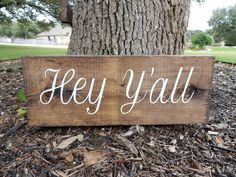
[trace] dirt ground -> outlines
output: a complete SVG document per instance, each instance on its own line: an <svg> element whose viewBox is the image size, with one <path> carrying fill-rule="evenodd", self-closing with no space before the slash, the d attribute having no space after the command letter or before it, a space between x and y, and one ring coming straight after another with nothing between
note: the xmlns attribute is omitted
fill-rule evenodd
<svg viewBox="0 0 236 177"><path fill-rule="evenodd" d="M22 67L19 61L6 61L0 63L0 176L14 176L18 177L25 176L31 177L58 176L64 177L75 176L81 176L88 177L93 176L126 177L141 176L145 177L152 176L174 176L183 177L187 176L202 177L236 177L236 66L218 63L215 64L214 85L211 98L210 115L209 123L202 125L155 126L109 127L97 127L41 128L29 127L27 123L27 116L22 117L15 111L19 108L24 108L26 103L20 103L17 96L18 90L23 87Z"/></svg>

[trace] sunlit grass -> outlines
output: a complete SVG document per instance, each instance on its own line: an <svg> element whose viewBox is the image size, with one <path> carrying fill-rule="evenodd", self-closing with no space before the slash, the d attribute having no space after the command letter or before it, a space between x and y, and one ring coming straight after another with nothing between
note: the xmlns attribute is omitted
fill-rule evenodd
<svg viewBox="0 0 236 177"><path fill-rule="evenodd" d="M61 55L66 55L66 53L67 49L61 48L38 47L25 46L9 45L8 45L0 45L0 60L13 59L22 58L20 57L27 56L41 56L46 55L50 56ZM184 55L211 55L216 57L216 61L219 61L227 63L231 63L236 64L236 48L234 47L210 47L212 48L208 48L208 50L204 51L186 50Z"/></svg>
<svg viewBox="0 0 236 177"><path fill-rule="evenodd" d="M216 57L216 61L224 62L227 63L231 63L236 64L236 48L234 47L211 47L213 48L208 48L208 50L204 51L187 50L185 52L186 55L211 55Z"/></svg>
<svg viewBox="0 0 236 177"><path fill-rule="evenodd" d="M0 45L0 60L13 59L22 58L20 57L27 56L36 56L47 55L51 56L56 55L65 55L67 50L67 49L62 48L58 48L40 47L23 46L11 45Z"/></svg>

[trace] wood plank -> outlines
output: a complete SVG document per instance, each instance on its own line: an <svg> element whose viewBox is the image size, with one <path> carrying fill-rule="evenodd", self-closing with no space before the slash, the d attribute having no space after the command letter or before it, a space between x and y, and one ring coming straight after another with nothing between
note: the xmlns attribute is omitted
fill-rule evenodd
<svg viewBox="0 0 236 177"><path fill-rule="evenodd" d="M214 63L213 57L172 56L66 56L64 57L26 57L22 59L24 70L24 78L28 104L28 117L32 126L93 126L116 125L131 125L140 124L144 125L169 124L184 124L203 123L207 121L208 117L209 95L210 95ZM131 105L123 106L124 104L132 102L134 99L128 98L126 94L130 79L131 73L130 68L134 75L130 89L129 96L133 96L140 82L140 92L138 92L137 102L143 99L141 102L135 104L132 110ZM50 101L51 91L43 95L42 92L52 87L52 82L55 78L56 72L50 70L45 74L46 69L60 70L56 79L56 86L58 86L49 104L45 105L45 103ZM94 104L90 103L97 99L102 87L105 77L106 81L100 104L97 102ZM92 77L95 81L90 102L87 98L90 88ZM72 69L64 80L68 81L63 92L60 86L65 75L70 69ZM185 84L187 89L183 100L176 102L185 89ZM74 88L76 83L80 78L84 78L77 87L77 93ZM156 103L151 104L150 99L151 94L151 101L155 101L158 97L162 95L162 103L160 98ZM145 71L143 81L141 84L140 79L143 71ZM63 100L65 102L71 98L72 100L67 104L62 104ZM167 82L165 91L163 87L163 81ZM86 78L86 85L83 89L79 90L83 85ZM74 101L81 102L85 100L84 104L79 104ZM159 79L155 87L152 85ZM176 83L176 92L173 91ZM61 101L61 92L64 94ZM188 104L183 102L189 99ZM74 78L71 77L74 70ZM189 77L189 84L186 83ZM188 98L193 94L192 99ZM160 94L162 89L164 94ZM40 100L40 95L42 95L42 100ZM70 96L74 93L74 97ZM99 108L97 112L95 108ZM192 68L192 75L190 74ZM169 101L164 103L167 99ZM178 75L180 76L178 81Z"/></svg>

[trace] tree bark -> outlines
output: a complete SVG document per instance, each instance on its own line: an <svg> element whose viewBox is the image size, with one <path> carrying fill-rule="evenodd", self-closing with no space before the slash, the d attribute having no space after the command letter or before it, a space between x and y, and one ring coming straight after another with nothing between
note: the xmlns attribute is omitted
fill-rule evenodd
<svg viewBox="0 0 236 177"><path fill-rule="evenodd" d="M68 54L73 55L174 55L183 53L185 41L185 34L187 30L189 17L190 3L191 0L76 0L73 17L73 26L71 40L69 47Z"/></svg>

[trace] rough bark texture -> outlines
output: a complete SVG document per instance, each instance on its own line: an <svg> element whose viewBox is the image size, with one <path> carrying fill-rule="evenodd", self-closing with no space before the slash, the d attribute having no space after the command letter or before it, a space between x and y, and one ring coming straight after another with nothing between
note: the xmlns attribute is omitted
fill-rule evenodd
<svg viewBox="0 0 236 177"><path fill-rule="evenodd" d="M164 55L181 54L183 51L189 16L190 0L95 0L76 0L73 17L73 29L68 54L75 55Z"/></svg>

